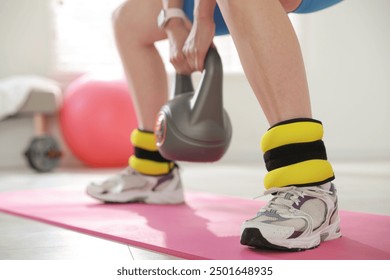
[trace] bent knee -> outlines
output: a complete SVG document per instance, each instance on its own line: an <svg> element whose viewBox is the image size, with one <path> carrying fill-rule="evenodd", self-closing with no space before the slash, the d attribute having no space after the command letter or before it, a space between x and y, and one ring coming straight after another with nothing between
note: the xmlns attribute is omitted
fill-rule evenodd
<svg viewBox="0 0 390 280"><path fill-rule="evenodd" d="M112 13L111 19L112 23L115 33L116 36L120 35L125 32L129 30L137 30L137 28L134 28L137 24L136 20L132 16L135 12L135 7L133 7L133 0L127 0L115 9ZM132 33L134 32L129 32Z"/></svg>
<svg viewBox="0 0 390 280"><path fill-rule="evenodd" d="M279 1L286 12L290 12L296 10L300 4L301 4L302 0L279 0Z"/></svg>
<svg viewBox="0 0 390 280"><path fill-rule="evenodd" d="M164 32L158 28L156 19L158 14L161 9L161 1L130 0L127 0L112 12L112 21L115 37L118 42L124 41L126 44L145 45L151 45L156 41L166 38L165 32Z"/></svg>

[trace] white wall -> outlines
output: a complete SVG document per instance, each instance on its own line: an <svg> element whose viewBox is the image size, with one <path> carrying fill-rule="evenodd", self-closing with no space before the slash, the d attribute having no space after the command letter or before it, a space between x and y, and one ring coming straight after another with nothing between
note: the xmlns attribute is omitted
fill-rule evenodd
<svg viewBox="0 0 390 280"><path fill-rule="evenodd" d="M390 158L390 131L387 127L390 119L390 34L388 30L390 23L388 12L390 8L390 0L347 0L343 3L324 11L308 15L294 15L306 65L312 97L312 103L315 118L322 120L325 126L325 138L330 159ZM48 0L0 0L0 77L15 74L50 74L53 60L53 50L51 46L51 30ZM224 86L225 90L225 106L232 119L234 133L231 147L223 161L261 161L259 145L260 136L269 128L245 78L242 74L226 73ZM10 120L0 122L0 167L25 163L20 155L32 132L30 120ZM74 162L73 158L67 158L65 162Z"/></svg>
<svg viewBox="0 0 390 280"><path fill-rule="evenodd" d="M49 0L0 0L0 78L11 75L22 74L30 74L49 75L53 66L53 55L54 51L53 47L54 29L53 27L50 6L53 1Z"/></svg>
<svg viewBox="0 0 390 280"><path fill-rule="evenodd" d="M318 13L307 15L299 15L301 31L300 38L308 75L312 97L313 109L316 116L324 122L326 129L326 138L329 152L331 157L346 157L350 158L367 157L390 157L390 131L388 127L390 119L390 19L388 12L390 11L390 0L347 0L337 5Z"/></svg>

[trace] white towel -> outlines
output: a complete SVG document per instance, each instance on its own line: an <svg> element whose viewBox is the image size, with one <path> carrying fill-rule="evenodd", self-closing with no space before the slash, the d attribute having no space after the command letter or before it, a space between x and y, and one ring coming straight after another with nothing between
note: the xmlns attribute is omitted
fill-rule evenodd
<svg viewBox="0 0 390 280"><path fill-rule="evenodd" d="M19 111L26 101L32 89L41 91L46 92L51 92L56 95L59 96L61 92L60 88L57 82L52 80L37 76L12 76L8 78L0 79L0 120L13 115Z"/></svg>

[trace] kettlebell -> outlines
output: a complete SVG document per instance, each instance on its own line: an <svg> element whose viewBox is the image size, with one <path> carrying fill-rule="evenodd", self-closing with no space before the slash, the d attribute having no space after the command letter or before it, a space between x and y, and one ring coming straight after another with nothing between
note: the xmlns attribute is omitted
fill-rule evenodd
<svg viewBox="0 0 390 280"><path fill-rule="evenodd" d="M232 126L228 115L223 106L223 75L222 62L220 56L215 48L210 48L206 56L205 63L205 68L202 74L200 84L195 92L190 75L184 75L176 74L173 90L173 97L162 107L157 116L155 127L156 144L162 156L167 159L171 160L197 162L213 162L219 160L224 154L228 148L232 137Z"/></svg>

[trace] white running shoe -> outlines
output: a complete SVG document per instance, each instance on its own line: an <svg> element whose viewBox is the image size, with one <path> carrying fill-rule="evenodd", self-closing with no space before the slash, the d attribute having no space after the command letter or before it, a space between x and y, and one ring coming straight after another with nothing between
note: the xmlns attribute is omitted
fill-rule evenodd
<svg viewBox="0 0 390 280"><path fill-rule="evenodd" d="M150 204L178 204L184 202L183 190L179 173L177 166L168 174L160 176L150 176L139 173L130 167L129 167L120 173L99 184L91 183L87 188L87 194L94 198L105 202L114 203L142 202Z"/></svg>
<svg viewBox="0 0 390 280"><path fill-rule="evenodd" d="M242 224L241 244L253 247L275 249L293 251L297 251L314 248L320 245L321 241L327 241L341 237L338 212L336 188L332 183L327 183L323 185L310 187L294 187L274 188L266 191L264 195L271 194L275 194L272 200L258 212L256 217L246 221Z"/></svg>

